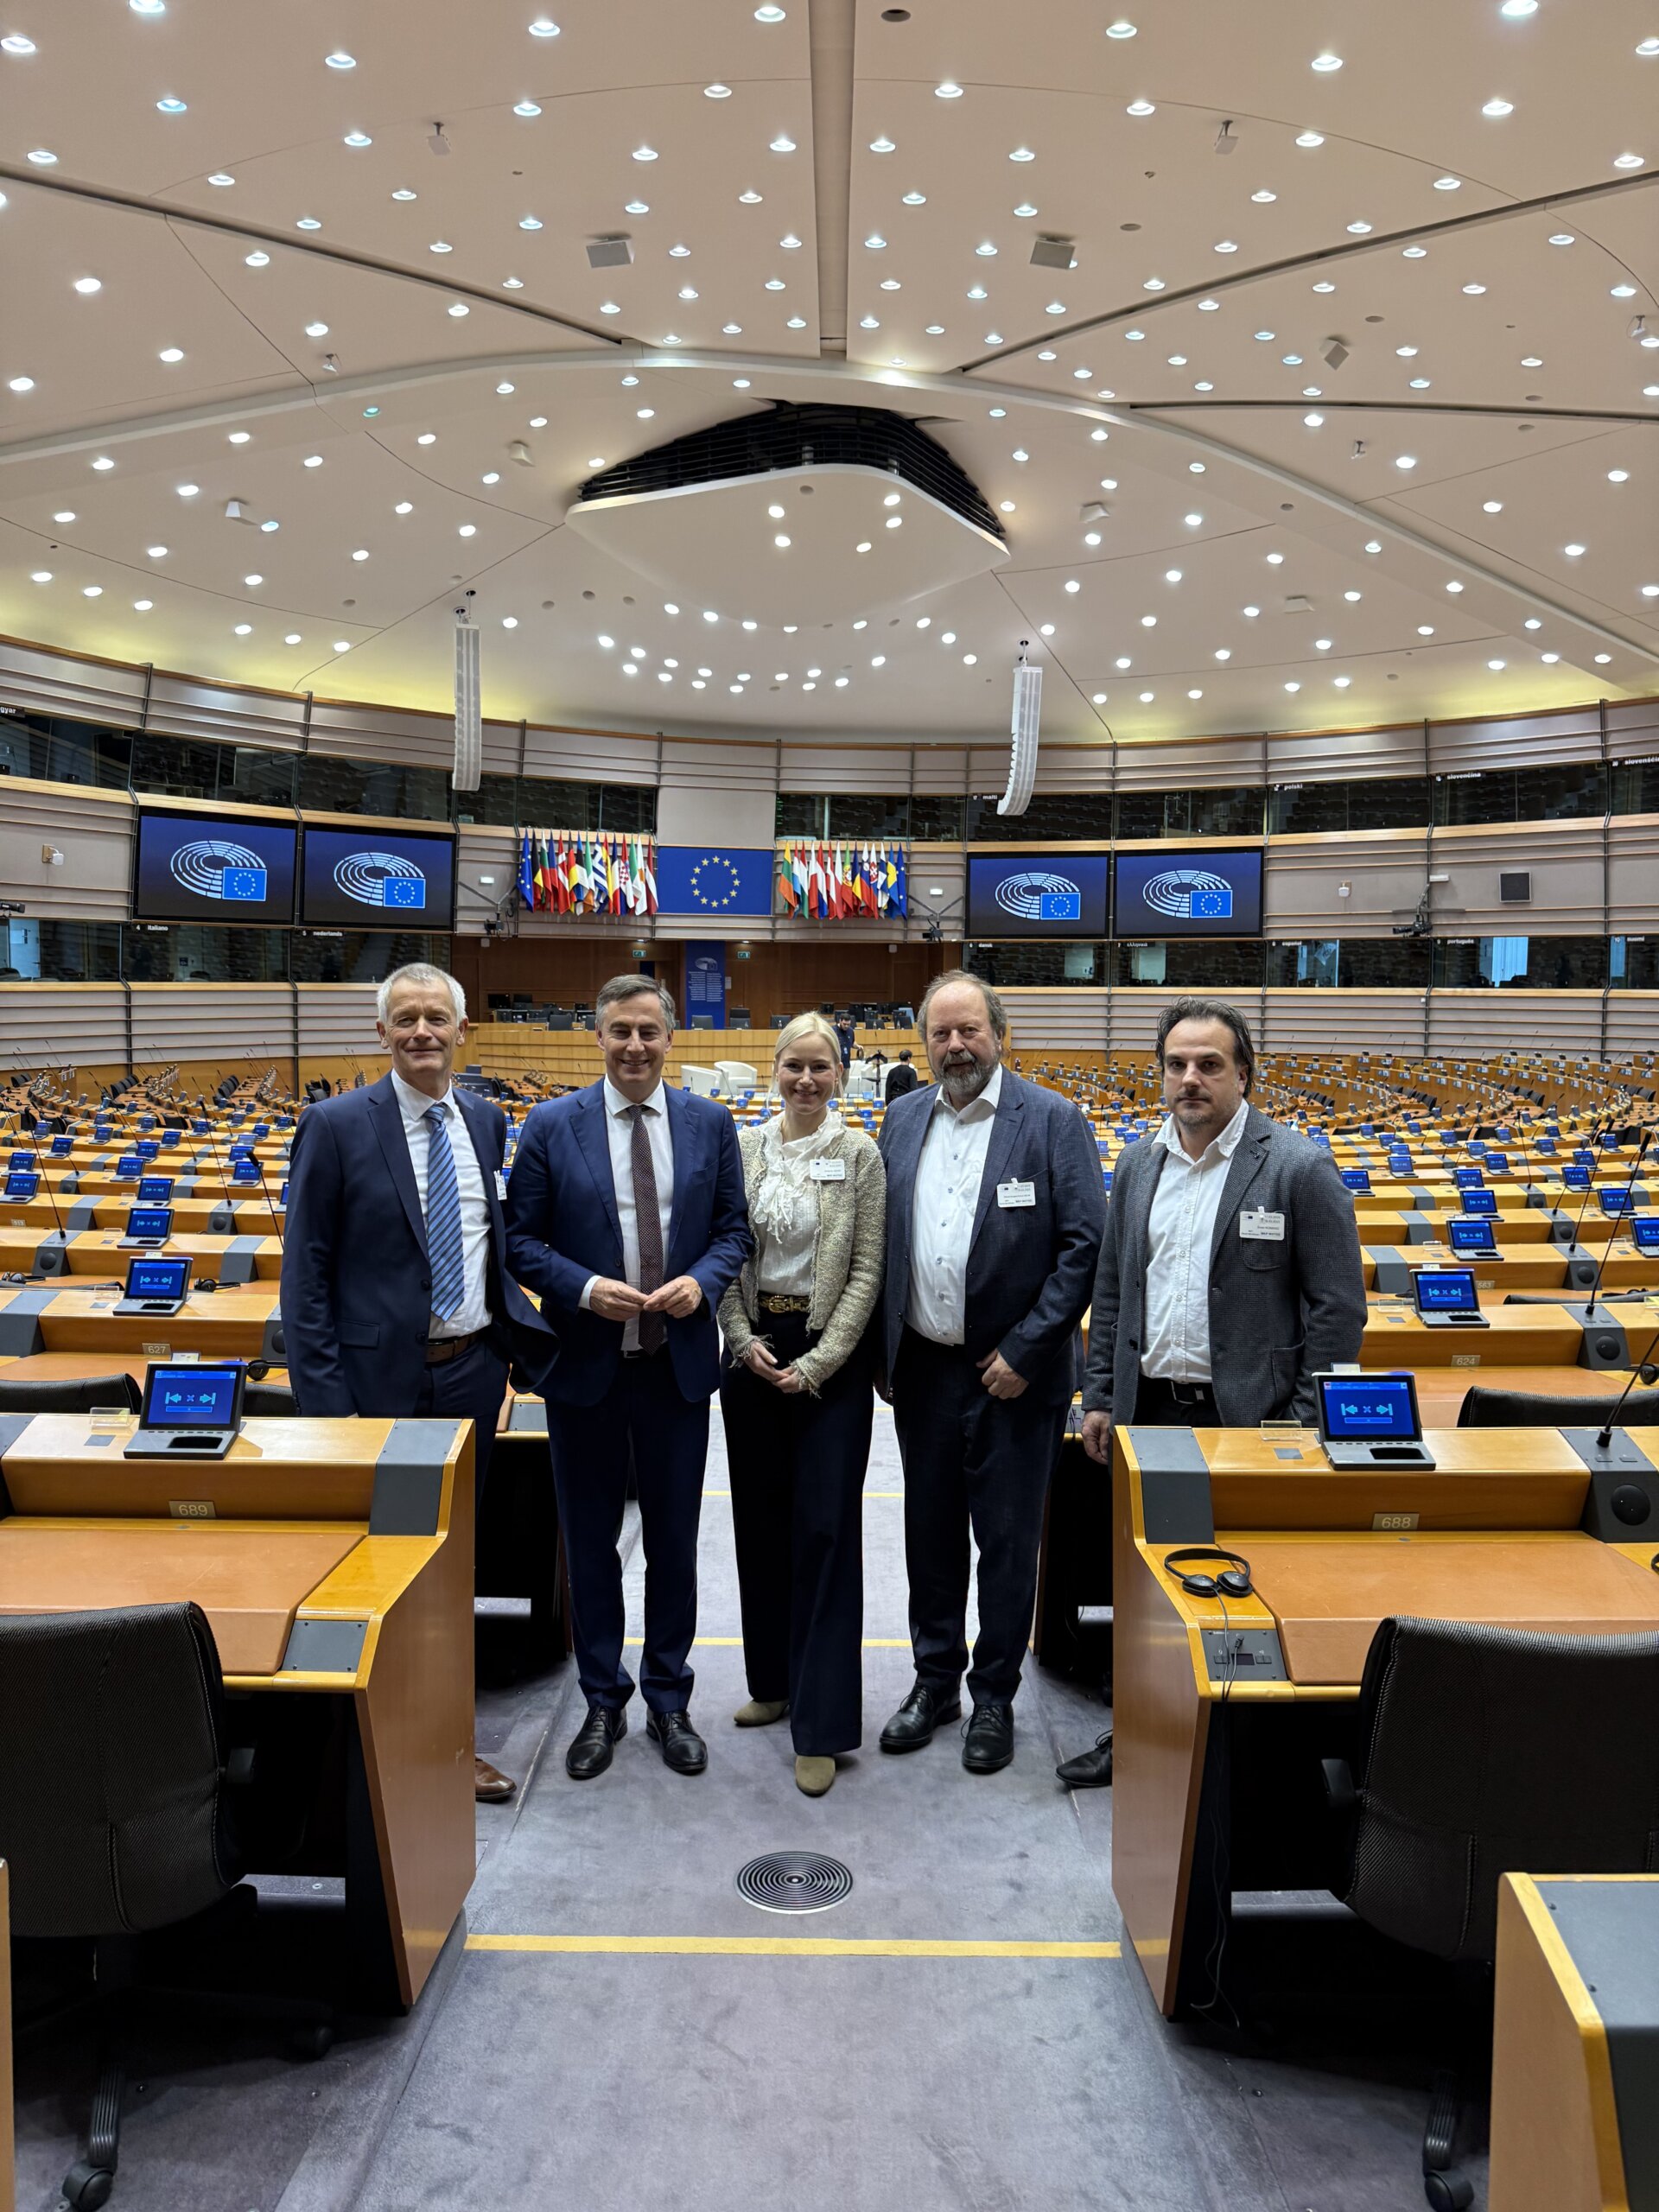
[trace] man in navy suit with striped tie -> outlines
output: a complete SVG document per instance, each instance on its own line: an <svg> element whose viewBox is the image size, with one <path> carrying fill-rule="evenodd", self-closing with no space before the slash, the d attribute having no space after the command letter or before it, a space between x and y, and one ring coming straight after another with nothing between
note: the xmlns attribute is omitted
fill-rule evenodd
<svg viewBox="0 0 1659 2212"><path fill-rule="evenodd" d="M515 1360L532 1388L541 1387L558 1353L554 1335L506 1271L503 1168L506 1121L499 1106L451 1084L451 1066L467 1029L463 991L451 976L416 963L398 969L378 988L377 1027L393 1067L378 1083L308 1106L298 1122L291 1160L280 1302L290 1380L302 1415L455 1416L474 1423L475 1497L481 1495L502 1398ZM516 1784L485 1760L476 1758L476 1796L486 1802L510 1797Z"/></svg>
<svg viewBox="0 0 1659 2212"><path fill-rule="evenodd" d="M610 1765L635 1684L623 1664L624 1607L618 1542L632 1454L647 1567L641 1680L649 1734L673 1772L702 1773L708 1754L689 1717L696 1610L696 1549L710 1399L720 1378L716 1308L753 1247L733 1116L723 1104L664 1086L662 1070L673 1038L674 1001L652 976L615 977L598 992L594 1018L606 1070L601 1083L533 1108L517 1150L508 1206L509 1265L556 1319L563 1354L543 1391L571 1592L574 1638L588 1713L566 1756L572 1778L593 1778Z"/></svg>

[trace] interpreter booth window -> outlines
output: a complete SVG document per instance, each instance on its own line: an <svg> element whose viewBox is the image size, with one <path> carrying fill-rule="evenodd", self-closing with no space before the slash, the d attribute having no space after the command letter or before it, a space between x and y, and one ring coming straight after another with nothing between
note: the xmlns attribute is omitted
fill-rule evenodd
<svg viewBox="0 0 1659 2212"><path fill-rule="evenodd" d="M830 794L828 800L828 835L833 839L902 839L909 836L909 802L906 797L858 794Z"/></svg>
<svg viewBox="0 0 1659 2212"><path fill-rule="evenodd" d="M487 775L481 775L478 791L454 792L454 820L458 823L512 828L519 824L519 779L514 776ZM557 824L550 815L544 826L566 826L560 817Z"/></svg>
<svg viewBox="0 0 1659 2212"><path fill-rule="evenodd" d="M451 809L447 771L308 754L300 761L299 804L309 810L353 813L395 819L448 821Z"/></svg>
<svg viewBox="0 0 1659 2212"><path fill-rule="evenodd" d="M1263 785L1251 785L1201 789L1119 792L1116 804L1116 836L1122 840L1192 836L1260 836L1263 831L1267 794Z"/></svg>
<svg viewBox="0 0 1659 2212"><path fill-rule="evenodd" d="M0 920L0 981L117 981L120 976L121 925L23 918Z"/></svg>
<svg viewBox="0 0 1659 2212"><path fill-rule="evenodd" d="M944 843L963 842L966 801L959 795L913 793L909 801L910 837L917 842Z"/></svg>
<svg viewBox="0 0 1659 2212"><path fill-rule="evenodd" d="M997 796L970 797L966 802L966 842L1109 842L1112 836L1113 803L1110 793L1035 793L1025 812L1017 816L999 815Z"/></svg>
<svg viewBox="0 0 1659 2212"><path fill-rule="evenodd" d="M1599 762L1570 762L1540 767L1446 776L1434 779L1434 820L1436 826L1476 826L1504 823L1600 817L1607 810L1607 770Z"/></svg>
<svg viewBox="0 0 1659 2212"><path fill-rule="evenodd" d="M288 931L278 929L238 928L214 925L127 924L124 928L124 975L131 982L263 982L288 981Z"/></svg>
<svg viewBox="0 0 1659 2212"><path fill-rule="evenodd" d="M129 734L64 718L38 714L0 715L0 774L110 789L128 788L133 740Z"/></svg>
<svg viewBox="0 0 1659 2212"><path fill-rule="evenodd" d="M452 944L448 935L391 931L340 931L298 930L293 932L289 955L291 981L318 983L378 982L403 965L419 963L448 969Z"/></svg>
<svg viewBox="0 0 1659 2212"><path fill-rule="evenodd" d="M1266 976L1268 985L1277 988L1306 988L1335 987L1338 983L1340 945L1337 940L1310 940L1270 943L1266 946Z"/></svg>
<svg viewBox="0 0 1659 2212"><path fill-rule="evenodd" d="M775 800L774 818L775 835L780 838L822 838L828 836L828 799L822 795L802 792L779 792Z"/></svg>
<svg viewBox="0 0 1659 2212"><path fill-rule="evenodd" d="M1609 943L1601 938L1534 936L1437 939L1434 949L1433 982L1443 988L1600 989L1606 986Z"/></svg>
<svg viewBox="0 0 1659 2212"><path fill-rule="evenodd" d="M1335 781L1274 785L1268 793L1268 829L1279 834L1341 834L1351 830L1415 829L1428 825L1432 804L1428 778L1353 779Z"/></svg>
<svg viewBox="0 0 1659 2212"><path fill-rule="evenodd" d="M1610 942L1610 984L1615 989L1659 990L1659 936L1614 937Z"/></svg>
<svg viewBox="0 0 1659 2212"><path fill-rule="evenodd" d="M183 740L149 733L138 733L131 741L131 785L135 791L204 800L286 807L294 804L297 755L282 752Z"/></svg>
<svg viewBox="0 0 1659 2212"><path fill-rule="evenodd" d="M963 967L995 987L1057 987L1070 983L1098 983L1104 974L1104 946L1096 940L1075 943L1042 940L1023 943L1002 942L965 944Z"/></svg>
<svg viewBox="0 0 1659 2212"><path fill-rule="evenodd" d="M1611 811L1616 815L1659 813L1659 759L1615 763L1611 771Z"/></svg>
<svg viewBox="0 0 1659 2212"><path fill-rule="evenodd" d="M1261 939L1209 940L1194 938L1159 941L1120 941L1112 946L1114 982L1120 986L1164 984L1180 990L1225 992L1261 988L1264 974L1264 947Z"/></svg>

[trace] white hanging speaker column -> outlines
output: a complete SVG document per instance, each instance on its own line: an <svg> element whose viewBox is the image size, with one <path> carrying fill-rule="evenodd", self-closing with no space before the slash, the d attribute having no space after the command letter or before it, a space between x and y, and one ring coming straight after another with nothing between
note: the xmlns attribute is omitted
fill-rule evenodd
<svg viewBox="0 0 1659 2212"><path fill-rule="evenodd" d="M1027 810L1033 791L1038 756L1042 670L1027 662L1029 640L1020 640L1020 658L1014 670L1010 764L1007 789L997 804L999 816L1019 816Z"/></svg>
<svg viewBox="0 0 1659 2212"><path fill-rule="evenodd" d="M454 694L454 750L453 782L455 791L475 791L480 787L481 767L480 635L472 621L470 603L456 608ZM466 597L469 603L474 594L469 590Z"/></svg>

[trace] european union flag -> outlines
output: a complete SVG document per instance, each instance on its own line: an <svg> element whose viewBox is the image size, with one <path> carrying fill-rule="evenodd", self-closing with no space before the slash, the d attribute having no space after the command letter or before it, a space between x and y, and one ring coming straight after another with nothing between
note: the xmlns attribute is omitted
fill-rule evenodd
<svg viewBox="0 0 1659 2212"><path fill-rule="evenodd" d="M382 902L385 906L408 909L423 908L425 905L426 884L423 877L386 876L382 882Z"/></svg>
<svg viewBox="0 0 1659 2212"><path fill-rule="evenodd" d="M1230 886L1218 888L1194 888L1190 894L1189 912L1192 918L1224 918L1231 917L1233 911L1233 893Z"/></svg>
<svg viewBox="0 0 1659 2212"><path fill-rule="evenodd" d="M772 912L774 855L771 849L755 849L692 846L658 849L657 874L659 912L664 913L712 913L738 917L765 917Z"/></svg>
<svg viewBox="0 0 1659 2212"><path fill-rule="evenodd" d="M245 867L227 867L220 874L220 895L225 900L263 902L267 895L267 873L266 869Z"/></svg>

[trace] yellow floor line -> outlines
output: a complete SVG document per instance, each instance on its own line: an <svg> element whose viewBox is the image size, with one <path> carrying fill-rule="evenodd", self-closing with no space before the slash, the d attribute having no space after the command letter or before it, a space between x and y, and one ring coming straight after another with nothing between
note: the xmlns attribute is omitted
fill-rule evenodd
<svg viewBox="0 0 1659 2212"><path fill-rule="evenodd" d="M783 1936L627 1936L471 1934L467 1940L467 1950L518 1953L739 1956L826 1956L913 1958L1118 1959L1122 1954L1119 1942L963 1941L943 1939L868 1940Z"/></svg>

